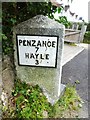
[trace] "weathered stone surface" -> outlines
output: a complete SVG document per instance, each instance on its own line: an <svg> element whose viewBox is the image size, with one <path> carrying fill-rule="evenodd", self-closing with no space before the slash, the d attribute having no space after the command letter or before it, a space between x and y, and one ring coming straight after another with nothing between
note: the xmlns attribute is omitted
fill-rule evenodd
<svg viewBox="0 0 90 120"><path fill-rule="evenodd" d="M15 27L14 28L14 33L13 31L14 37L13 35L14 42L14 46L15 52L14 57L15 55L15 62L17 74L17 77L23 81L27 81L25 82L35 85L33 84L37 84L43 89L44 93L52 104L57 100L60 95L61 76L62 62L62 55L64 39L64 26L55 21L48 18L44 16L40 15L39 15L35 17L26 21L21 23ZM16 36L16 34L25 34L42 35L54 35L59 36L58 45L58 50L57 57L58 55L57 62L57 68L52 68L36 67L19 66L18 64L17 55L16 37Z"/></svg>
<svg viewBox="0 0 90 120"><path fill-rule="evenodd" d="M14 72L12 68L12 64L9 57L7 55L6 57L5 55L4 60L2 63L2 86L4 90L8 97L8 98L11 97L13 88L14 88Z"/></svg>

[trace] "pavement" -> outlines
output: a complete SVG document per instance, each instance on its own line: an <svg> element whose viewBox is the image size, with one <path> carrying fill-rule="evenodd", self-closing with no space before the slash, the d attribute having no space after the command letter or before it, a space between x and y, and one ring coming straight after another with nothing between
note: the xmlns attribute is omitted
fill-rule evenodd
<svg viewBox="0 0 90 120"><path fill-rule="evenodd" d="M79 44L78 47L80 47L82 50L77 53L79 54L73 54L73 57L71 53L71 56L73 59L70 60L69 58L68 62L63 65L62 72L62 83L66 85L67 83L74 84L76 80L79 80L80 82L80 84L77 84L76 88L79 95L82 99L84 102L84 103L81 109L78 114L80 115L77 117L82 118L88 118L88 101L89 103L88 94L88 52L90 51L89 47L90 49L90 45L83 44ZM70 50L69 53L68 52L66 53L69 54L70 53ZM72 52L74 49L71 50L71 51ZM66 51L65 49L64 53ZM67 57L69 56L67 55ZM83 48L85 49L82 49Z"/></svg>
<svg viewBox="0 0 90 120"><path fill-rule="evenodd" d="M81 45L83 44L76 44L76 46L68 45L70 44L64 44L64 50L63 55L62 66L63 66L72 59L76 56L81 52L83 51L85 47L84 48L85 44Z"/></svg>

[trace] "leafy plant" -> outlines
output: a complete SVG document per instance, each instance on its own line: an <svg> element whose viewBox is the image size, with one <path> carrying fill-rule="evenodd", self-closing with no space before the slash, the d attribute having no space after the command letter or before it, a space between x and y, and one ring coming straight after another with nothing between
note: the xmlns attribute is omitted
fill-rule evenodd
<svg viewBox="0 0 90 120"><path fill-rule="evenodd" d="M87 25L87 31L90 31L90 21Z"/></svg>
<svg viewBox="0 0 90 120"><path fill-rule="evenodd" d="M33 2L35 3L31 2L22 2L24 3L20 2L22 3L18 2L3 2L2 5L2 31L4 36L6 36L5 40L3 37L2 39L3 43L2 44L2 49L4 54L8 54L9 55L13 54L13 42L12 38L13 34L13 26L21 22L31 18L35 16L35 15L42 14L44 15L51 14L53 9L51 11L51 5L48 6L48 3L43 3L45 2L40 3L40 2L37 3Z"/></svg>
<svg viewBox="0 0 90 120"><path fill-rule="evenodd" d="M12 93L13 97L11 99L12 102L9 103L10 106L4 111L4 119L5 117L12 118L22 118L20 119L26 118L30 119L47 118L51 118L59 116L57 117L61 118L64 114L66 110L67 111L68 110L69 112L74 110L76 111L82 107L82 103L83 103L76 91L76 90L75 86L73 86L67 85L66 89L63 96L52 106L47 100L47 99L44 95L42 91L38 85L34 86L27 84L24 82L19 81L21 80L16 80L15 83L15 87ZM12 108L11 106L12 104L13 106Z"/></svg>
<svg viewBox="0 0 90 120"><path fill-rule="evenodd" d="M83 42L86 43L90 44L90 31L89 31L85 33Z"/></svg>
<svg viewBox="0 0 90 120"><path fill-rule="evenodd" d="M81 81L77 80L76 79L75 84L80 84L80 82Z"/></svg>
<svg viewBox="0 0 90 120"><path fill-rule="evenodd" d="M66 28L72 24L67 20L66 16L63 16L59 17L59 19L54 19L60 23L63 23L61 24L65 25Z"/></svg>
<svg viewBox="0 0 90 120"><path fill-rule="evenodd" d="M13 37L12 39L13 33L13 27L18 24L31 18L37 15L41 15L40 14L47 16L52 19L56 19L54 17L54 13L58 12L59 13L61 12L62 8L63 7L57 7L52 5L51 2L8 2L10 3L6 2L3 2L2 5L2 31L4 36L7 36L3 38L2 39L3 43L2 44L2 50L5 55L7 54L10 55L14 56L13 55ZM66 27L69 25L69 22L68 22L66 17L60 17L59 20L55 20L58 21L59 23L63 23Z"/></svg>
<svg viewBox="0 0 90 120"><path fill-rule="evenodd" d="M48 115L49 114L50 114L52 110L52 107L48 102L46 98L43 94L41 89L40 89L38 85L34 86L28 85L24 82L20 82L19 80L15 82L15 89L12 94L13 94L14 98L15 96L16 108L16 117L19 118L42 118L43 116L43 112L46 111ZM47 115L46 117L48 117Z"/></svg>

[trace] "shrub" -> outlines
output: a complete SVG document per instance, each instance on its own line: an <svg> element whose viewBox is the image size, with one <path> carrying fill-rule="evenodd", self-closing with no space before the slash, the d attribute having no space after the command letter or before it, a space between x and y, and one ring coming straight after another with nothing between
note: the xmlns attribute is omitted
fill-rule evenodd
<svg viewBox="0 0 90 120"><path fill-rule="evenodd" d="M89 31L85 33L83 42L86 43L90 44L90 31Z"/></svg>
<svg viewBox="0 0 90 120"><path fill-rule="evenodd" d="M2 31L5 37L3 37L3 41L2 48L3 53L6 54L10 55L13 54L13 42L12 38L13 34L13 26L14 26L33 17L37 15L41 15L41 14L45 16L47 16L52 19L55 19L53 14L56 12L60 13L62 9L61 7L57 7L52 5L51 2L9 2L11 3L7 2L3 2L2 5ZM69 23L70 22L68 22L66 17L61 17L60 20L56 20L59 22L63 24L67 27L68 27Z"/></svg>
<svg viewBox="0 0 90 120"><path fill-rule="evenodd" d="M90 40L90 31L86 32L84 37L86 37L84 38Z"/></svg>
<svg viewBox="0 0 90 120"><path fill-rule="evenodd" d="M90 31L90 21L87 25L87 31Z"/></svg>

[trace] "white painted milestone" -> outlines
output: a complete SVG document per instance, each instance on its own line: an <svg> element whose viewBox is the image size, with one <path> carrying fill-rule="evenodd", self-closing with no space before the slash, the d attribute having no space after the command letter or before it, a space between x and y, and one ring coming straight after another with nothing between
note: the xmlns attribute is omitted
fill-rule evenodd
<svg viewBox="0 0 90 120"><path fill-rule="evenodd" d="M17 47L18 57L18 61L19 65L24 65L35 66L50 67L56 67L57 63L57 50L58 44L57 46L58 42L58 36L48 36L42 35L44 36L40 35L39 36L37 35L26 35L22 34L24 35L17 35Z"/></svg>

